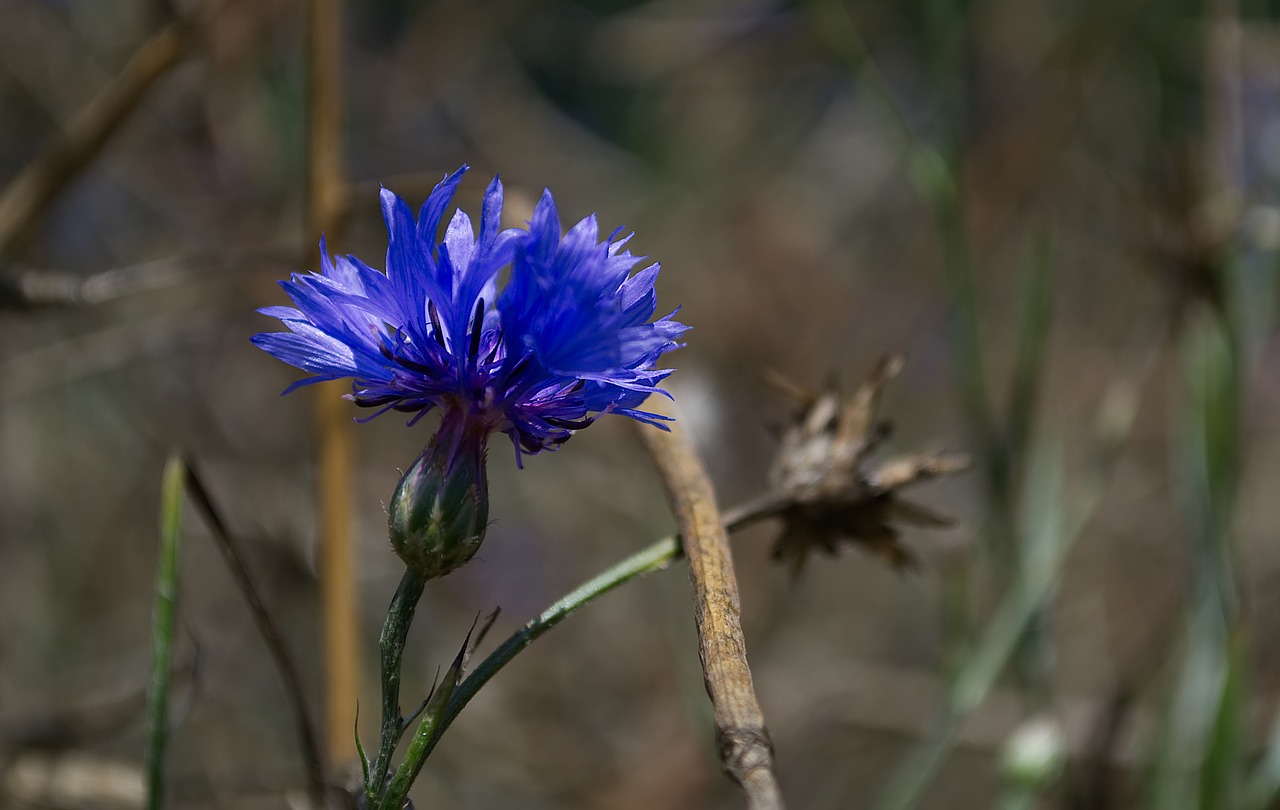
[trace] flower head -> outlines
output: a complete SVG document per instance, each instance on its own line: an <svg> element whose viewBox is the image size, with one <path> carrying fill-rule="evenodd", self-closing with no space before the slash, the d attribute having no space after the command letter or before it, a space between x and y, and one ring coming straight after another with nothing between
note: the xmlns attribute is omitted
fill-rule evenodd
<svg viewBox="0 0 1280 810"><path fill-rule="evenodd" d="M496 177L485 192L478 235L466 213L456 211L438 243L435 235L466 166L438 183L415 219L405 202L384 188L380 195L389 238L384 273L351 256L331 258L321 241L321 273L296 274L282 284L295 307L268 307L260 312L280 319L290 331L255 335L254 344L281 360L313 374L286 389L325 380L352 378L351 399L359 406L412 413L411 423L435 408L443 413L438 431L398 484L388 509L391 544L409 569L426 578L440 576L468 562L482 544L489 517L485 453L490 434L501 431L512 439L518 457L555 448L603 413L619 413L660 427L665 417L637 409L671 371L653 368L662 354L676 347L686 327L667 316L654 321L656 264L631 274L639 260L615 234L601 242L594 215L562 234L555 203L548 191L538 203L527 230L500 230L503 188ZM510 283L498 294L498 273L510 265Z"/></svg>
<svg viewBox="0 0 1280 810"><path fill-rule="evenodd" d="M563 234L551 192L544 193L526 230L500 230L502 186L496 177L486 191L477 235L467 214L457 210L438 243L435 235L466 166L437 184L415 219L405 202L384 188L380 197L389 237L385 274L350 256L331 258L321 242L321 270L281 282L295 307L267 307L260 312L280 319L290 332L256 334L254 344L281 360L313 374L286 389L324 380L353 378L352 399L357 405L414 414L411 423L436 407L465 435L485 437L496 431L510 436L519 455L555 448L602 413L618 413L659 426L664 417L637 409L671 371L653 368L662 354L680 345L678 338L687 328L668 315L655 321L657 263L631 274L639 262L616 232L602 242L594 215ZM498 271L510 265L510 281L497 293Z"/></svg>
<svg viewBox="0 0 1280 810"><path fill-rule="evenodd" d="M868 380L849 398L832 388L819 392L808 392L778 376L770 380L802 405L783 435L769 477L776 501L770 510L783 519L784 529L774 546L774 558L790 563L794 575L799 573L813 548L834 555L842 541L852 541L879 555L900 570L915 565L915 557L901 541L897 523L942 529L952 524L951 519L901 497L899 490L915 483L960 472L968 467L968 458L960 454L919 453L874 463L871 456L891 430L891 424L878 418L877 411L883 387L902 370L904 359L899 356L883 357Z"/></svg>

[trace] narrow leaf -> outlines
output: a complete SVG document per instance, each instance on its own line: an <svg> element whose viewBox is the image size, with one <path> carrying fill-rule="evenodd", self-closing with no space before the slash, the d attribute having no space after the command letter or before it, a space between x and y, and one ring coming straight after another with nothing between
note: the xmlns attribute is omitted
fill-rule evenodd
<svg viewBox="0 0 1280 810"><path fill-rule="evenodd" d="M178 559L181 523L181 499L186 471L179 455L173 454L167 460L162 477L160 521L160 537L155 584L152 633L153 658L151 680L147 703L149 730L145 755L149 810L158 810L163 805L164 789L164 763L168 737L168 697L172 663L178 581Z"/></svg>

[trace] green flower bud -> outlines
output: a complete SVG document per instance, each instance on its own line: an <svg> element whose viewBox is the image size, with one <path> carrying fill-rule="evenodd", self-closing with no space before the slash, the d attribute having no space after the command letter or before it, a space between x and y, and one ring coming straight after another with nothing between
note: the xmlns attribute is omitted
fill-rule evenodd
<svg viewBox="0 0 1280 810"><path fill-rule="evenodd" d="M442 576L462 566L474 556L484 539L488 521L488 493L485 454L487 431L455 429L445 424L400 480L388 508L390 541L397 554L410 569L426 579Z"/></svg>

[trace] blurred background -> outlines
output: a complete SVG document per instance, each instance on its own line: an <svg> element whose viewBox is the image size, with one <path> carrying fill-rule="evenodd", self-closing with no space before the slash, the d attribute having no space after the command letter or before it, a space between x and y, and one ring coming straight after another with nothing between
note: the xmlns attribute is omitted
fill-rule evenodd
<svg viewBox="0 0 1280 810"><path fill-rule="evenodd" d="M22 807L138 807L162 463L175 447L187 451L236 537L301 670L306 700L322 723L326 684L320 584L316 402L334 389L278 395L299 373L249 346L250 335L279 326L253 310L286 301L274 281L318 266L317 239L383 267L379 183L418 205L444 172L471 163L457 203L474 214L493 173L507 184L509 225L522 224L544 186L554 191L565 225L598 211L603 229L633 228L632 250L662 263L658 306L693 326L669 383L727 507L763 492L777 432L795 406L761 380L772 369L807 387L855 388L885 352L909 357L881 412L896 427L884 453L963 448L975 461L967 475L922 485L912 497L958 521L951 530L903 530L918 569L900 573L858 547L814 559L797 577L770 558L777 527L764 524L734 537L749 655L790 807L1274 807L1280 790L1280 549L1276 541L1280 438L1280 347L1273 327L1280 212L1280 7L1264 0L945 0L345 2L337 60L341 171L335 215L308 215L308 4L291 0L167 4L153 0L0 0L0 590L0 804ZM719 771L683 564L609 594L540 640L491 682L444 737L413 792L419 808L733 808L742 795ZM493 525L478 561L427 588L406 656L405 703L425 693L478 614L502 606L490 647L579 582L674 528L661 486L632 425L610 418L518 472L503 440L490 453ZM296 807L306 781L285 690L204 521L189 511L183 532L169 807ZM350 500L361 732L376 747L376 634L401 570L386 542L382 503L432 432L432 418L408 430L396 414L353 426L354 407L341 403L352 455L337 483ZM348 727L327 730L335 778L346 779L355 756ZM104 781L67 796L85 773ZM54 762L74 769L41 781Z"/></svg>

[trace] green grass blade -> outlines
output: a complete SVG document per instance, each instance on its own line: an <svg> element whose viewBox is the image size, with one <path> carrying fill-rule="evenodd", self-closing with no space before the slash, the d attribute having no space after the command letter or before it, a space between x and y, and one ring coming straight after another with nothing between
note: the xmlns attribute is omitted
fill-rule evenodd
<svg viewBox="0 0 1280 810"><path fill-rule="evenodd" d="M1243 712L1246 689L1244 666L1244 646L1241 635L1237 633L1228 639L1224 653L1226 669L1222 691L1203 766L1200 807L1204 810L1225 807L1238 807L1243 783L1242 753L1244 746Z"/></svg>
<svg viewBox="0 0 1280 810"><path fill-rule="evenodd" d="M1050 238L1043 233L1035 241L1025 277L1022 298L1022 313L1017 342L1017 351L1009 398L1008 451L1011 457L1011 465L1020 469L1022 459L1029 446L1043 378L1047 368L1045 357L1052 318L1055 294L1052 246Z"/></svg>
<svg viewBox="0 0 1280 810"><path fill-rule="evenodd" d="M158 554L152 632L153 662L147 702L147 713L149 725L145 756L149 810L158 810L163 806L165 756L168 739L168 698L173 650L178 582L178 559L181 524L181 499L187 469L176 453L167 460L162 477L160 520L160 540Z"/></svg>
<svg viewBox="0 0 1280 810"><path fill-rule="evenodd" d="M1011 590L982 635L977 647L961 667L951 688L945 714L931 738L920 744L897 770L875 805L882 810L903 810L917 805L951 752L959 726L967 715L984 701L1008 663L1029 624L1053 592L1058 573L1076 533L1064 530L1067 523L1063 508L1062 450L1057 444L1039 445L1033 455L1020 534L1024 539L1021 568Z"/></svg>
<svg viewBox="0 0 1280 810"><path fill-rule="evenodd" d="M1277 712L1273 722L1268 743L1261 759L1249 774L1245 787L1242 807L1246 810L1262 810L1280 804L1280 712Z"/></svg>

